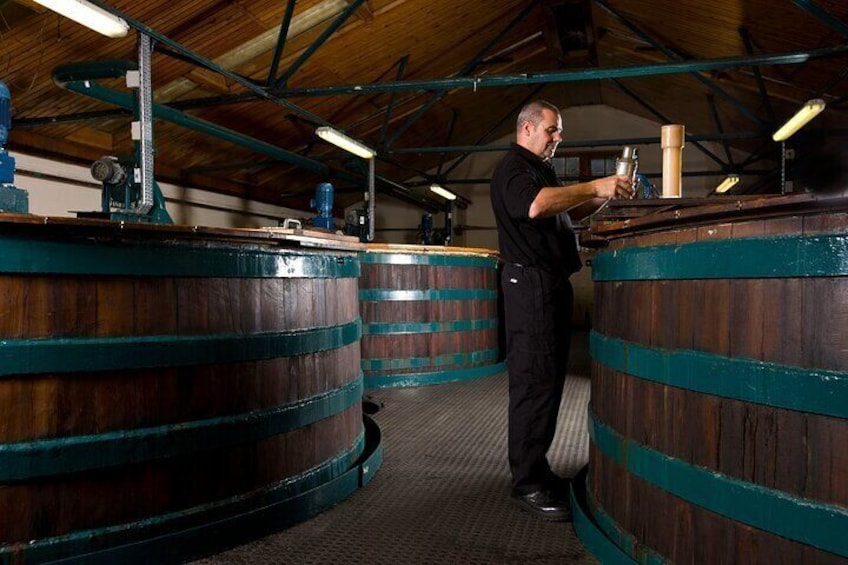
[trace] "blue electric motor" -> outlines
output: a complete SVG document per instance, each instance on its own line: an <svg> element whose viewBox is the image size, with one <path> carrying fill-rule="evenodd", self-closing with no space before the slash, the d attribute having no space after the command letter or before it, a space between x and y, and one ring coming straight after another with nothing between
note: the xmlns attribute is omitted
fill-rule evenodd
<svg viewBox="0 0 848 565"><path fill-rule="evenodd" d="M0 80L0 183L5 184L10 184L14 182L15 160L5 150L5 145L8 140L8 136L11 125L11 98L9 88Z"/></svg>
<svg viewBox="0 0 848 565"><path fill-rule="evenodd" d="M28 213L28 192L14 187L15 159L6 152L5 147L11 125L11 96L8 87L0 80L0 211L19 213Z"/></svg>
<svg viewBox="0 0 848 565"><path fill-rule="evenodd" d="M432 245L434 232L433 227L433 218L431 212L427 212L422 215L419 236L420 243L427 245Z"/></svg>
<svg viewBox="0 0 848 565"><path fill-rule="evenodd" d="M329 230L334 230L335 224L332 214L333 202L333 188L332 184L327 182L317 184L316 189L315 198L310 201L311 208L317 211L318 215L312 220L313 225L317 227Z"/></svg>

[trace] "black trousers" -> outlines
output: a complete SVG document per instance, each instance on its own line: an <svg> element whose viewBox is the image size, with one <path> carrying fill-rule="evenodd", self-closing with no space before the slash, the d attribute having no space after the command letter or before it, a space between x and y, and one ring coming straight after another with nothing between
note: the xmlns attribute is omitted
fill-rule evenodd
<svg viewBox="0 0 848 565"><path fill-rule="evenodd" d="M567 366L571 332L570 322L573 303L573 291L567 276L506 263L502 273L509 387L508 457L515 489L524 494L538 490L546 484L553 474L546 456L554 437Z"/></svg>

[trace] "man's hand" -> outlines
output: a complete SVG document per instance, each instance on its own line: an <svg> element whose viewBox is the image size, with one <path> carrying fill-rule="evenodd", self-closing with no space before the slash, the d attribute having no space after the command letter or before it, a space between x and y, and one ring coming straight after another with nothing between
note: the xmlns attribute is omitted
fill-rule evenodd
<svg viewBox="0 0 848 565"><path fill-rule="evenodd" d="M596 209L612 198L619 198L630 199L633 193L633 189L630 183L630 177L624 175L614 176L616 175L581 183L563 186L549 187L543 187L539 192L529 208L528 218L548 217L571 209L582 204L595 200L593 209Z"/></svg>
<svg viewBox="0 0 848 565"><path fill-rule="evenodd" d="M613 175L591 181L597 197L608 199L619 198L628 199L632 197L633 193L633 189L630 177L625 175Z"/></svg>

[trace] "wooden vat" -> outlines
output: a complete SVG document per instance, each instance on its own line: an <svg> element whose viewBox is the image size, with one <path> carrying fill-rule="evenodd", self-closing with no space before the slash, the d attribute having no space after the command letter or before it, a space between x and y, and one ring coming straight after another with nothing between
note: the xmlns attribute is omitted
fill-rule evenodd
<svg viewBox="0 0 848 565"><path fill-rule="evenodd" d="M424 385L489 376L503 370L503 364L498 361L497 261L493 251L482 249L373 244L362 255L362 272L360 284L360 305L363 323L362 350L362 365L366 388Z"/></svg>
<svg viewBox="0 0 848 565"><path fill-rule="evenodd" d="M595 233L610 238L610 246L594 258L595 310L591 347L593 359L592 392L589 420L591 443L585 491L574 496L575 526L583 542L606 563L848 563L848 354L848 200L803 196L703 204L598 227Z"/></svg>
<svg viewBox="0 0 848 565"><path fill-rule="evenodd" d="M115 224L107 222L24 217L0 218L0 470L0 555L5 562L41 562L67 558L87 562L173 562L272 531L305 518L344 498L379 466L379 452L361 466L355 463L367 456L361 403L360 332L357 291L359 245L348 238L318 239L298 230L228 230Z"/></svg>

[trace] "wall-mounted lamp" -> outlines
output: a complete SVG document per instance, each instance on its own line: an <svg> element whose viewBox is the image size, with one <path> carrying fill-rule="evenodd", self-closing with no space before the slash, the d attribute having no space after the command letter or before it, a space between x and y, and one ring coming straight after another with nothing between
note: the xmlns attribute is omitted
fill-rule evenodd
<svg viewBox="0 0 848 565"><path fill-rule="evenodd" d="M328 142L349 152L365 159L371 159L376 156L376 151L366 146L360 142L351 138L335 129L327 126L321 126L316 129L316 135Z"/></svg>
<svg viewBox="0 0 848 565"><path fill-rule="evenodd" d="M446 199L452 201L457 199L457 195L441 186L437 184L431 184L430 189L433 192L441 196Z"/></svg>
<svg viewBox="0 0 848 565"><path fill-rule="evenodd" d="M715 192L718 193L724 193L739 182L739 176L734 174L729 175L716 187Z"/></svg>
<svg viewBox="0 0 848 565"><path fill-rule="evenodd" d="M772 137L775 142L784 141L790 137L797 131L821 112L825 109L826 103L821 99L811 99L774 133Z"/></svg>
<svg viewBox="0 0 848 565"><path fill-rule="evenodd" d="M74 21L108 37L115 38L127 36L129 26L126 21L84 0L33 0L37 3Z"/></svg>

